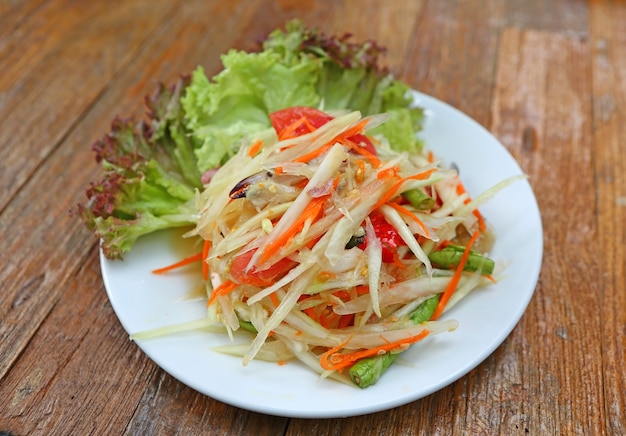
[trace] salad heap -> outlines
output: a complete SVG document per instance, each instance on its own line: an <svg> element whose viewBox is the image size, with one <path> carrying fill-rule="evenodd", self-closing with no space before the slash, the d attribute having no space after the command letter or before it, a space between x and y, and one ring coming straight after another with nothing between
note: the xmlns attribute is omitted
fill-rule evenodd
<svg viewBox="0 0 626 436"><path fill-rule="evenodd" d="M494 261L486 256L494 238L477 208L511 179L471 200L455 170L446 167L417 140L423 113L412 105L407 86L376 65L382 48L371 42L353 44L348 37L328 37L295 21L269 35L260 52L232 51L223 56L224 70L209 80L201 68L169 89L162 87L147 100L148 120L137 123L116 118L110 133L94 145L97 160L103 164L104 178L87 189L87 202L78 208L83 219L102 241L104 255L121 259L139 237L159 229L190 226L187 236L202 240L202 252L156 273L197 261L206 281L208 312L201 325L222 325L228 333L244 330L253 334L251 344L220 347L219 351L241 356L245 366L254 358L279 362L297 359L320 374L366 387L374 383L403 350L430 335L456 329L456 321L438 318L472 290L493 282ZM135 340L151 336L154 332L134 334Z"/></svg>

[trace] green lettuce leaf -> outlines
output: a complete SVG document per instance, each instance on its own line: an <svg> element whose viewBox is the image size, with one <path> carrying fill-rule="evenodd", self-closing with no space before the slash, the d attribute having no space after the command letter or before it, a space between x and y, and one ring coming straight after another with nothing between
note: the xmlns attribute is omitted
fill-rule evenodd
<svg viewBox="0 0 626 436"><path fill-rule="evenodd" d="M389 113L388 121L372 130L373 134L384 136L393 149L417 152L421 146L415 135L421 129L422 111L411 106L408 86L394 78L378 62L385 49L371 41L353 43L348 34L329 37L314 29L308 29L299 21L291 21L286 26L271 33L257 52L232 50L222 56L223 70L210 79L200 66L190 77L184 77L172 88L159 87L154 95L147 99L147 122L136 123L119 119L114 120L111 132L93 146L104 173L102 179L88 187L86 202L78 206L78 212L88 227L101 239L104 253L111 258L121 258L141 235L161 229L195 224L196 216L192 206L195 190L202 189L202 176L206 171L219 167L237 152L243 142L274 135L268 114L291 106L311 106L325 111L344 110L358 110L365 116L385 112Z"/></svg>
<svg viewBox="0 0 626 436"><path fill-rule="evenodd" d="M244 140L254 140L253 136L270 127L269 113L292 106L312 106L326 111L341 110L358 110L364 115L392 112L389 121L374 132L387 137L392 147L400 150L417 151L421 145L415 135L421 128L421 109L411 107L408 86L392 77L387 70L379 67L378 60L384 49L373 42L357 43L350 42L350 36L328 37L314 29L308 29L299 21L290 21L284 31L279 29L271 33L263 43L261 52L230 51L222 57L224 69L210 80L200 66L194 73L191 83L181 100L186 118L186 124L198 145L195 151L200 171L205 171L223 164L236 152Z"/></svg>
<svg viewBox="0 0 626 436"><path fill-rule="evenodd" d="M79 205L77 211L86 224L102 241L103 252L109 258L122 258L140 236L162 229L195 225L197 218L193 203L196 189L202 186L189 134L182 123L179 103L181 90L187 85L182 78L175 87L168 89L161 86L153 97L147 101L148 111L148 122L135 122L118 118L113 121L110 132L92 146L103 169L103 176L99 181L92 183L86 193L88 201Z"/></svg>

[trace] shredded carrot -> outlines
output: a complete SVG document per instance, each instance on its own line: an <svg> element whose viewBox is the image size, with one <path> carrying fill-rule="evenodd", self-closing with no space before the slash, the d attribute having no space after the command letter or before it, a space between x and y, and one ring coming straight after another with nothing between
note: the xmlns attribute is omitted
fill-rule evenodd
<svg viewBox="0 0 626 436"><path fill-rule="evenodd" d="M480 233L478 231L473 234L468 243L458 264L454 274L440 298L437 306L431 318L432 320L436 320L443 312L447 303L457 287L461 277L462 272L469 257L471 247L477 239Z"/></svg>
<svg viewBox="0 0 626 436"><path fill-rule="evenodd" d="M346 146L350 147L348 138L360 132L369 121L367 118L359 122L325 144L312 151L293 160L295 162L307 162L321 155L331 148L334 144L338 142ZM357 149L355 148L364 149L353 142L351 148ZM285 131L289 126L284 129ZM367 153L372 154L366 151Z"/></svg>
<svg viewBox="0 0 626 436"><path fill-rule="evenodd" d="M319 317L319 322L323 327L328 328L333 328L337 327L337 325L340 319L340 315L331 310L323 310Z"/></svg>
<svg viewBox="0 0 626 436"><path fill-rule="evenodd" d="M388 205L396 210L400 213L405 215L409 217L417 223L429 239L432 237L429 230L421 219L413 213L401 205L393 202L388 202L387 205Z"/></svg>
<svg viewBox="0 0 626 436"><path fill-rule="evenodd" d="M485 278L489 280L493 283L495 284L496 283L496 279L491 275L484 275Z"/></svg>
<svg viewBox="0 0 626 436"><path fill-rule="evenodd" d="M301 117L281 130L278 134L279 141L280 140L288 139L296 136L294 134L297 129L305 123L306 119L305 117Z"/></svg>
<svg viewBox="0 0 626 436"><path fill-rule="evenodd" d="M434 161L434 155L433 151L429 151L428 154L428 161L429 163L433 163Z"/></svg>
<svg viewBox="0 0 626 436"><path fill-rule="evenodd" d="M313 320L317 322L318 318L315 312L315 308L313 307L309 307L311 308L303 309L303 312Z"/></svg>
<svg viewBox="0 0 626 436"><path fill-rule="evenodd" d="M437 168L431 168L425 171L403 178L403 181L412 180L424 180L431 176L430 175L436 171L437 171Z"/></svg>
<svg viewBox="0 0 626 436"><path fill-rule="evenodd" d="M356 286L355 289L357 293L357 295L360 295L369 294L369 286L367 285L358 285L360 286Z"/></svg>
<svg viewBox="0 0 626 436"><path fill-rule="evenodd" d="M396 181L394 185L388 190L373 208L374 210L380 207L386 203L392 198L403 183L409 180L424 180L428 178L431 174L437 170L436 168L432 168L427 170L420 173L402 178Z"/></svg>
<svg viewBox="0 0 626 436"><path fill-rule="evenodd" d="M264 141L258 140L252 144L249 148L248 151L248 156L250 157L254 157L261 149Z"/></svg>
<svg viewBox="0 0 626 436"><path fill-rule="evenodd" d="M204 242L202 254L202 274L205 280L208 280L209 276L209 272L207 260L208 255L211 248L211 242L212 241L206 240Z"/></svg>
<svg viewBox="0 0 626 436"><path fill-rule="evenodd" d="M425 338L430 332L426 329L415 336L369 349L348 353L339 353L339 350L345 347L349 340L338 346L330 349L320 357L320 365L326 370L341 370L352 365L356 361L367 357L371 357L380 354L402 347L408 346Z"/></svg>
<svg viewBox="0 0 626 436"><path fill-rule="evenodd" d="M280 366L283 366L287 364L289 362L285 361L279 361L276 363Z"/></svg>
<svg viewBox="0 0 626 436"><path fill-rule="evenodd" d="M482 234L486 233L486 226L484 218L478 209L474 209L473 212L473 213L476 217L478 221L479 228Z"/></svg>
<svg viewBox="0 0 626 436"><path fill-rule="evenodd" d="M349 139L338 138L338 142L352 150L368 159L374 168L377 168L382 164L379 158L364 147Z"/></svg>
<svg viewBox="0 0 626 436"><path fill-rule="evenodd" d="M304 226L306 221L309 220L314 221L318 216L322 210L323 205L327 198L324 196L312 200L304 211L288 229L271 242L264 247L259 258L259 263L262 263L268 260L281 247L286 245L292 237L294 237Z"/></svg>
<svg viewBox="0 0 626 436"><path fill-rule="evenodd" d="M478 209L475 209L471 212L474 214L478 221L479 228L482 234L486 233L486 226L485 221L482 215ZM463 184L459 181L456 188L457 195L462 195L467 193ZM464 204L468 204L471 201L468 194L468 198L465 199Z"/></svg>
<svg viewBox="0 0 626 436"><path fill-rule="evenodd" d="M310 161L315 158L321 155L331 148L334 144L334 142L329 142L318 148L297 158L293 159L293 162L301 162L305 163Z"/></svg>
<svg viewBox="0 0 626 436"><path fill-rule="evenodd" d="M369 119L365 118L353 125L348 129L342 132L333 140L330 142L342 142L343 140L351 137L362 132L363 128L369 123Z"/></svg>
<svg viewBox="0 0 626 436"><path fill-rule="evenodd" d="M450 243L450 241L448 240L442 240L439 244L436 249L438 250L446 248Z"/></svg>
<svg viewBox="0 0 626 436"><path fill-rule="evenodd" d="M212 291L209 299L207 305L212 304L215 299L219 296L223 296L228 294L236 289L239 285L229 280L227 280L221 284Z"/></svg>
<svg viewBox="0 0 626 436"><path fill-rule="evenodd" d="M162 274L170 271L187 265L202 259L202 253L197 253L197 254L187 257L173 264L167 266L152 270L151 272L154 274Z"/></svg>
<svg viewBox="0 0 626 436"><path fill-rule="evenodd" d="M381 171L377 173L377 178L381 180L384 179L397 177L397 174L399 170L399 166L394 166L387 169Z"/></svg>
<svg viewBox="0 0 626 436"><path fill-rule="evenodd" d="M275 307L278 307L280 303L276 294L277 293L273 293L269 296L271 300Z"/></svg>
<svg viewBox="0 0 626 436"><path fill-rule="evenodd" d="M276 175L280 175L284 174L284 170L282 166L278 166L274 168L274 174Z"/></svg>

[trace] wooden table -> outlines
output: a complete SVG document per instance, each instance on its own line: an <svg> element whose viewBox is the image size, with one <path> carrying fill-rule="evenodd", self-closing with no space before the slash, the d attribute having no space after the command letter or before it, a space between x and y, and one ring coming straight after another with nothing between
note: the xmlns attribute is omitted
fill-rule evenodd
<svg viewBox="0 0 626 436"><path fill-rule="evenodd" d="M626 3L617 0L387 1L306 0L180 1L127 0L123 2L62 0L0 1L0 274L0 434L347 434L626 434L626 256ZM425 398L393 410L345 419L292 419L261 415L229 406L202 395L173 379L148 359L126 335L107 300L99 269L98 242L68 210L83 199L85 187L99 175L89 145L103 135L114 115L141 115L144 95L151 93L159 80L168 83L202 64L210 74L219 71L219 55L229 48L251 49L255 40L296 17L331 34L349 31L359 39L374 38L387 47L386 65L411 86L459 108L490 130L510 151L530 177L543 216L545 252L541 276L531 304L513 333L489 358L459 381Z"/></svg>

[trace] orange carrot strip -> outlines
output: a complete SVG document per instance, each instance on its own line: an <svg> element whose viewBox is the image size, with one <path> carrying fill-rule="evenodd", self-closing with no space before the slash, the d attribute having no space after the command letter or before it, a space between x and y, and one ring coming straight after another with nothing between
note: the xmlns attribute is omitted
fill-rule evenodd
<svg viewBox="0 0 626 436"><path fill-rule="evenodd" d="M207 260L208 254L210 250L211 246L211 241L207 240L204 241L204 242L202 254L202 274L205 280L208 280L209 276L209 272Z"/></svg>
<svg viewBox="0 0 626 436"><path fill-rule="evenodd" d="M293 159L293 162L301 162L305 163L310 161L315 158L321 155L325 152L331 148L334 143L330 142L316 149L297 158Z"/></svg>
<svg viewBox="0 0 626 436"><path fill-rule="evenodd" d="M279 140L289 139L290 138L295 137L294 132L302 125L307 121L305 117L301 117L281 130L278 134Z"/></svg>
<svg viewBox="0 0 626 436"><path fill-rule="evenodd" d="M475 209L471 212L474 214L478 221L479 228L482 234L486 232L486 226L485 221L482 215L478 209ZM460 181L457 185L456 190L457 194L460 195L467 193L463 185ZM469 195L464 202L464 204L468 204L471 200L470 200Z"/></svg>
<svg viewBox="0 0 626 436"><path fill-rule="evenodd" d="M317 130L317 127L316 127L310 123L310 121L306 118L305 117L304 124L307 128L309 131L309 133L314 131Z"/></svg>
<svg viewBox="0 0 626 436"><path fill-rule="evenodd" d="M485 278L489 280L493 283L495 284L496 283L496 279L491 275L484 275Z"/></svg>
<svg viewBox="0 0 626 436"><path fill-rule="evenodd" d="M403 177L403 181L412 180L424 180L428 178L433 173L438 169L436 168L431 168L427 170L404 178Z"/></svg>
<svg viewBox="0 0 626 436"><path fill-rule="evenodd" d="M380 346L360 351L348 353L338 353L338 351L346 345L349 341L337 347L332 348L323 354L320 358L320 363L323 368L327 370L340 370L350 366L355 362L360 359L377 355L380 353L390 351L400 347L407 346L423 339L431 332L424 330L418 334L418 335Z"/></svg>
<svg viewBox="0 0 626 436"><path fill-rule="evenodd" d="M394 166L387 169L381 171L377 173L377 178L382 180L383 179L397 177L397 174L399 170L399 166Z"/></svg>
<svg viewBox="0 0 626 436"><path fill-rule="evenodd" d="M388 202L387 205L395 209L400 213L405 215L409 217L417 223L427 236L428 238L432 238L430 232L422 220L413 213L404 207L399 204L391 202Z"/></svg>
<svg viewBox="0 0 626 436"><path fill-rule="evenodd" d="M273 241L266 245L265 246L259 258L259 263L262 263L266 261L281 247L287 244L289 240L299 232L303 228L305 223L308 219L315 220L318 216L327 197L323 196L312 200L303 212L290 227Z"/></svg>
<svg viewBox="0 0 626 436"><path fill-rule="evenodd" d="M239 285L229 280L221 284L217 287L213 289L207 304L208 305L212 304L215 299L219 296L226 295L235 290Z"/></svg>
<svg viewBox="0 0 626 436"><path fill-rule="evenodd" d="M447 303L457 287L461 277L462 272L469 257L471 247L477 239L480 233L481 232L475 232L470 239L465 249L453 276L447 286L440 298L437 306L430 320L436 320L443 312Z"/></svg>
<svg viewBox="0 0 626 436"><path fill-rule="evenodd" d="M269 296L271 300L275 307L278 307L280 303L276 294L277 293L273 293Z"/></svg>
<svg viewBox="0 0 626 436"><path fill-rule="evenodd" d="M360 286L356 286L355 289L357 293L357 295L360 295L369 294L369 286L367 285L358 285Z"/></svg>
<svg viewBox="0 0 626 436"><path fill-rule="evenodd" d="M434 161L434 153L431 151L429 151L428 154L428 161L429 163L433 163Z"/></svg>
<svg viewBox="0 0 626 436"><path fill-rule="evenodd" d="M173 264L167 266L152 270L151 272L154 274L162 274L170 271L184 266L200 260L202 259L202 253L197 253L197 254L187 257Z"/></svg>
<svg viewBox="0 0 626 436"><path fill-rule="evenodd" d="M378 168L381 164L381 162L379 158L364 147L358 144L353 141L348 139L338 138L338 142L354 151L368 159L374 168Z"/></svg>
<svg viewBox="0 0 626 436"><path fill-rule="evenodd" d="M343 143L348 142L347 138L354 135L362 130L369 120L365 119L350 128L320 147L312 151L293 160L295 162L307 162L321 155L333 146L337 142L347 145ZM284 129L285 131L289 126Z"/></svg>
<svg viewBox="0 0 626 436"><path fill-rule="evenodd" d="M432 168L430 169L414 175L402 178L395 182L395 183L378 202L373 208L374 210L380 207L386 203L394 196L396 192L405 181L412 180L423 180L428 178L432 173L436 171L436 168Z"/></svg>
<svg viewBox="0 0 626 436"><path fill-rule="evenodd" d="M304 309L303 312L313 320L317 321L318 320L315 312L315 308L313 307L309 307L311 308Z"/></svg>
<svg viewBox="0 0 626 436"><path fill-rule="evenodd" d="M248 156L250 157L254 157L261 149L264 141L258 140L252 144L248 150Z"/></svg>
<svg viewBox="0 0 626 436"><path fill-rule="evenodd" d="M369 123L369 119L365 118L360 121L354 125L337 136L337 138L332 142L339 142L343 139L349 138L361 132L365 126Z"/></svg>
<svg viewBox="0 0 626 436"><path fill-rule="evenodd" d="M478 209L473 209L473 213L476 217L478 221L479 228L482 234L486 233L486 224L484 218Z"/></svg>
<svg viewBox="0 0 626 436"><path fill-rule="evenodd" d="M335 312L331 310L330 313L326 313L323 311L320 315L319 319L319 323L324 327L327 328L331 328L336 327L336 323L337 323L340 317L341 316L335 313Z"/></svg>

